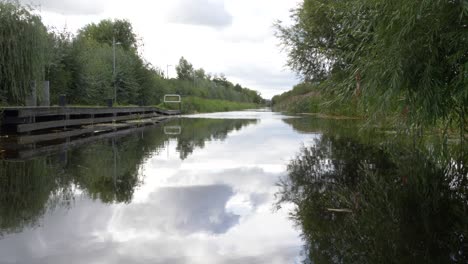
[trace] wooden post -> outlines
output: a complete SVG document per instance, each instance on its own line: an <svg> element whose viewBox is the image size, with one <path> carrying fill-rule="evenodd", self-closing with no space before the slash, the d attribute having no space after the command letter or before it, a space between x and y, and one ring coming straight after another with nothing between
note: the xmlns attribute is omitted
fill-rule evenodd
<svg viewBox="0 0 468 264"><path fill-rule="evenodd" d="M61 107L65 107L67 103L66 100L67 102L66 97L66 95L60 95L59 98L59 106Z"/></svg>
<svg viewBox="0 0 468 264"><path fill-rule="evenodd" d="M358 71L356 75L356 90L355 95L356 93L356 97L360 97L361 93L361 75L359 71Z"/></svg>
<svg viewBox="0 0 468 264"><path fill-rule="evenodd" d="M36 85L36 81L31 81L30 86L29 92L27 96L26 95L26 100L25 102L26 106L35 107L37 106L37 98Z"/></svg>
<svg viewBox="0 0 468 264"><path fill-rule="evenodd" d="M40 103L39 105L41 106L48 107L50 106L50 82L48 81L44 81L43 86L43 88L41 92Z"/></svg>
<svg viewBox="0 0 468 264"><path fill-rule="evenodd" d="M116 125L117 123L117 119L116 121L117 117L117 113L113 113L113 122L112 120L113 126L113 130L116 131L117 129L117 125Z"/></svg>
<svg viewBox="0 0 468 264"><path fill-rule="evenodd" d="M68 121L70 118L70 114L67 112L65 115L64 130L66 130L67 129Z"/></svg>

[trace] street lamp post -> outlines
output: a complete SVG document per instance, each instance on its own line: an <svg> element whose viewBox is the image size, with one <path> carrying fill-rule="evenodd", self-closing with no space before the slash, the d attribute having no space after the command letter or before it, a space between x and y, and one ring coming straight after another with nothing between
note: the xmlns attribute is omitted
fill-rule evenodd
<svg viewBox="0 0 468 264"><path fill-rule="evenodd" d="M116 73L116 45L120 45L121 44L120 42L116 42L115 37L113 37L113 69L114 87L114 103L117 104L117 90Z"/></svg>
<svg viewBox="0 0 468 264"><path fill-rule="evenodd" d="M169 79L168 70L169 72L169 67L173 66L168 64L167 66L166 73L166 79Z"/></svg>

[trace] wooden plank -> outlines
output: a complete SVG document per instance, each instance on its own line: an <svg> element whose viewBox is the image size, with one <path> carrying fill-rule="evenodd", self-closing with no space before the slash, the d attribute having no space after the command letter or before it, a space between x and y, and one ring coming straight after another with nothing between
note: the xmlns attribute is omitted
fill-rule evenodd
<svg viewBox="0 0 468 264"><path fill-rule="evenodd" d="M126 135L142 131L156 126L154 125L152 126L146 126L137 128L133 128L124 130L120 130L113 132L101 134L81 139L74 140L66 143L48 146L36 149L30 150L20 151L18 154L18 158L22 160L27 159L33 158L40 155L48 155L67 149L77 147L82 145L109 138L116 138L126 136ZM159 120L162 122L169 120L168 118L164 120Z"/></svg>
<svg viewBox="0 0 468 264"><path fill-rule="evenodd" d="M58 116L67 114L74 115L101 114L110 114L146 112L154 112L166 114L177 114L179 111L170 111L164 110L154 107L116 107L114 108L96 107L38 107L36 108L20 108L16 109L18 112L18 117L25 117L34 116L38 117L43 116L53 116L58 115Z"/></svg>
<svg viewBox="0 0 468 264"><path fill-rule="evenodd" d="M45 129L61 127L70 126L86 125L91 124L113 122L121 121L151 117L156 115L152 113L153 114L136 114L124 116L110 117L97 118L75 119L65 120L61 120L42 122L23 124L17 126L17 132L20 133L35 131Z"/></svg>
<svg viewBox="0 0 468 264"><path fill-rule="evenodd" d="M181 111L177 110L164 110L160 109L156 111L159 112L157 113L168 115L180 115L181 113Z"/></svg>
<svg viewBox="0 0 468 264"><path fill-rule="evenodd" d="M125 122L125 123L132 124L140 124L157 123L161 121L161 120L165 120L172 117L162 116L158 116L160 117L149 118L151 119L146 119L130 120Z"/></svg>
<svg viewBox="0 0 468 264"><path fill-rule="evenodd" d="M135 120L131 120L124 123L112 124L106 124L106 123L94 125L80 129L69 131L61 131L44 134L36 135L25 135L17 137L17 143L21 145L30 144L47 141L60 139L82 135L92 133L97 131L102 132L108 130L119 129L137 126L138 125L151 124L155 124L159 122L168 118L169 117L156 117L151 119Z"/></svg>
<svg viewBox="0 0 468 264"><path fill-rule="evenodd" d="M83 128L85 129L80 129L69 131L51 133L39 135L35 135L19 136L18 139L18 144L22 145L27 144L31 144L40 142L53 140L77 136L84 134L95 132L96 128Z"/></svg>
<svg viewBox="0 0 468 264"><path fill-rule="evenodd" d="M2 120L1 119L1 124L4 125L10 125L23 124L27 122L29 118L25 117L24 118L20 118L8 116L4 116Z"/></svg>

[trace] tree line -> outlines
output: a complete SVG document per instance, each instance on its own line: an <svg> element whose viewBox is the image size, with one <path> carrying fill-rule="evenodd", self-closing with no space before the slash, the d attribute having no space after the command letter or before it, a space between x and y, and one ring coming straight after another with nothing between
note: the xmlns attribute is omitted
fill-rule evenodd
<svg viewBox="0 0 468 264"><path fill-rule="evenodd" d="M51 103L56 104L60 95L66 95L68 103L82 105L104 105L107 99L113 99L116 93L117 103L123 105L155 105L160 104L164 94L175 93L185 96L195 96L212 99L219 99L239 102L262 103L263 99L258 92L231 82L222 74L218 75L207 74L203 69L195 69L185 58L181 58L177 67L177 78L169 79L164 75L164 71L155 67L145 60L139 52L140 42L138 36L134 33L131 23L125 20L104 20L96 24L89 24L82 28L75 34L68 32L48 29L32 8L20 4L16 1L0 0L0 103L4 105L23 105L32 81L39 83L44 80L50 81Z"/></svg>
<svg viewBox="0 0 468 264"><path fill-rule="evenodd" d="M434 1L430 0L412 1L358 0L340 1L318 0L304 0L292 12L293 23L289 26L279 21L276 25L276 33L289 54L288 65L301 76L306 84L318 83L322 93L330 95L338 101L356 102L357 106L368 116L395 114L417 126L442 124L446 125L455 124L460 126L460 131L466 131L468 103L468 4L463 0Z"/></svg>

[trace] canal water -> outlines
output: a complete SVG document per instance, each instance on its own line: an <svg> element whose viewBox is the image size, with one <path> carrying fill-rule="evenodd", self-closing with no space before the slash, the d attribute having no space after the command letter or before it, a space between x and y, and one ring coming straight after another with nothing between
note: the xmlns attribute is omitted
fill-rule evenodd
<svg viewBox="0 0 468 264"><path fill-rule="evenodd" d="M358 120L332 120L287 116L265 110L207 114L185 117L127 135L103 140L26 160L0 160L0 263L313 263L467 263L468 207L467 156L460 144L452 139L442 141L435 136L401 138L395 131L379 128L361 129Z"/></svg>

